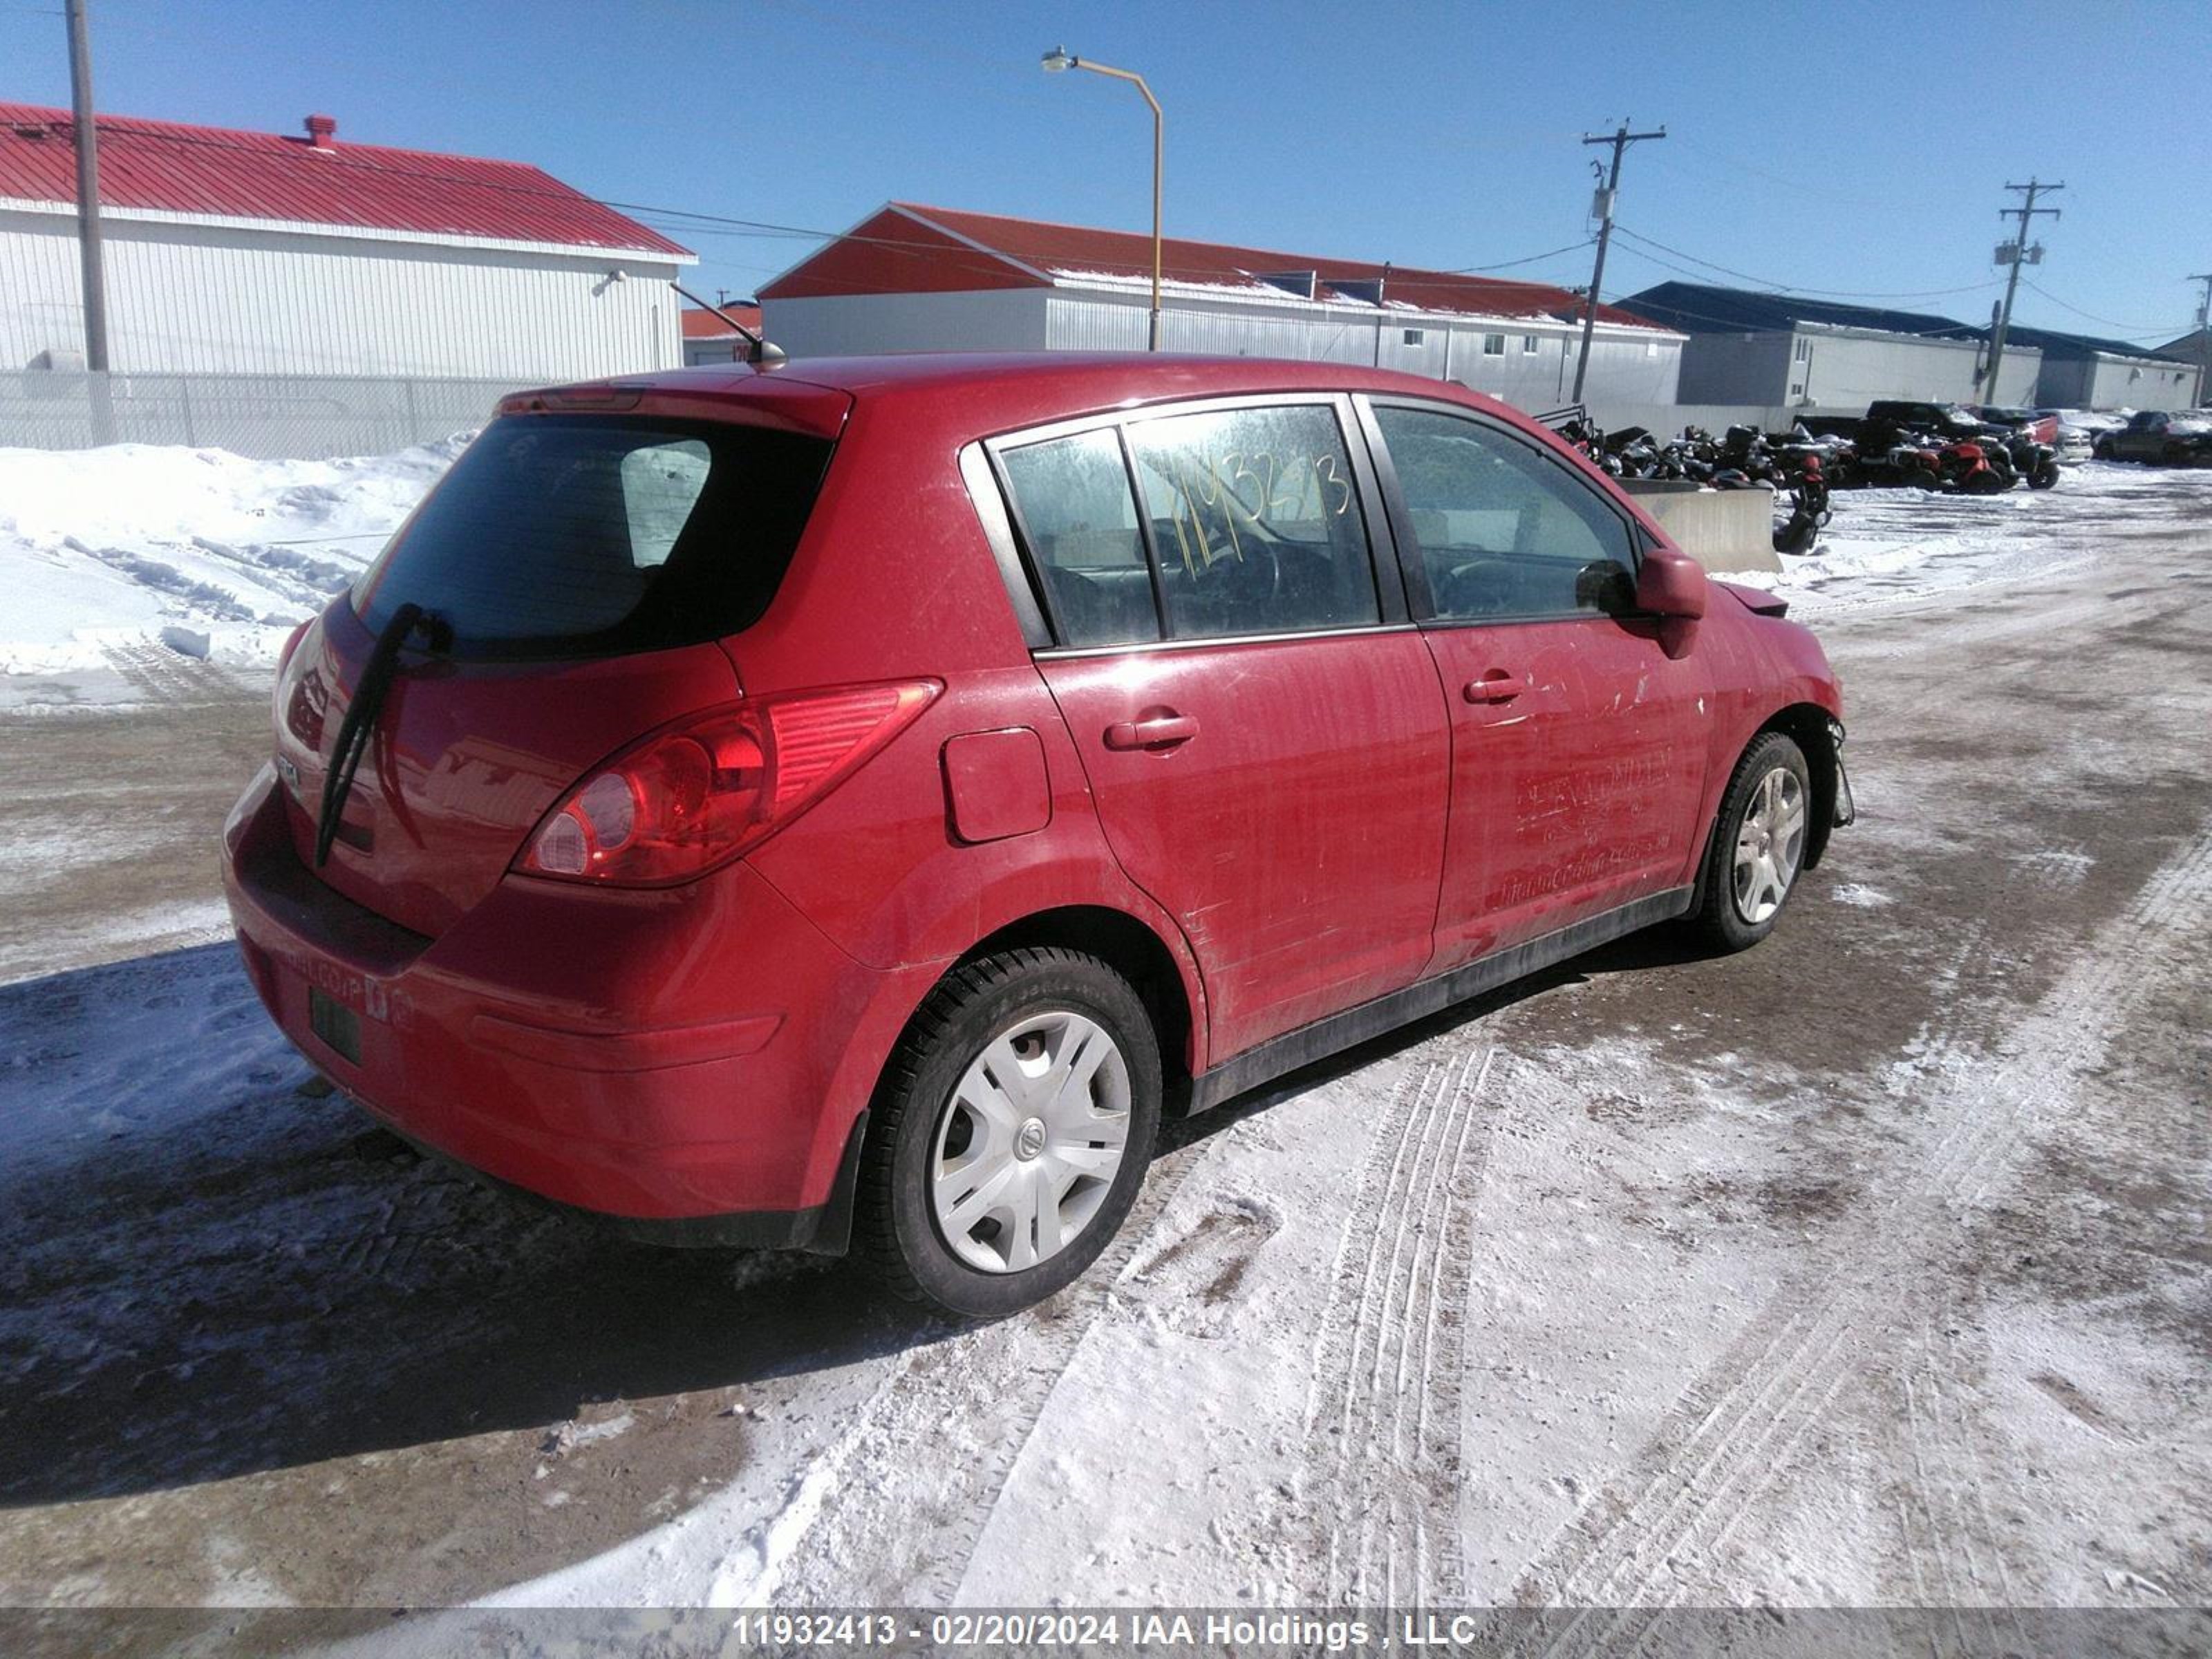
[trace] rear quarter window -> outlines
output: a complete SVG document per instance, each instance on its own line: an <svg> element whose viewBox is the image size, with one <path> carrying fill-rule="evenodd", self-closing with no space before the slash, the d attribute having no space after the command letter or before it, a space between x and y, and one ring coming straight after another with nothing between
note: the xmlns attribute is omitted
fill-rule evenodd
<svg viewBox="0 0 2212 1659"><path fill-rule="evenodd" d="M738 424L618 416L529 415L496 420L459 460L354 590L354 605L368 627L380 629L401 604L415 602L452 629L454 654L465 656L588 656L671 647L737 633L760 617L781 581L811 514L832 447L822 439Z"/></svg>

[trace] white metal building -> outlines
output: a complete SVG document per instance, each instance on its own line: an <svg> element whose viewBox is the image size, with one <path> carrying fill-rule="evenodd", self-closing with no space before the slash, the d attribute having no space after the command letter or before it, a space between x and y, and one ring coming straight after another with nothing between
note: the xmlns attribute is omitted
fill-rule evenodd
<svg viewBox="0 0 2212 1659"><path fill-rule="evenodd" d="M1150 235L891 203L761 289L766 335L791 356L941 350L1143 350L1147 341L1152 253ZM1582 301L1551 285L1169 238L1163 246L1163 349L1173 351L1370 363L1462 383L1532 410L1560 406L1571 396ZM1675 397L1683 337L1611 307L1600 307L1585 395L1592 402L1672 403Z"/></svg>
<svg viewBox="0 0 2212 1659"><path fill-rule="evenodd" d="M2039 352L2040 366L2033 400L2039 406L2094 410L2185 410L2195 406L2202 394L2203 368L2197 353L2016 326L2008 333L2005 356L2008 368L2016 349L2025 347Z"/></svg>
<svg viewBox="0 0 2212 1659"><path fill-rule="evenodd" d="M537 382L674 367L682 362L677 295L668 284L695 256L677 244L527 165L342 143L330 118L311 116L297 137L103 116L97 124L111 366L116 372L471 377ZM0 369L82 368L84 336L73 125L67 110L0 103Z"/></svg>
<svg viewBox="0 0 2212 1659"><path fill-rule="evenodd" d="M1687 334L1680 383L1680 398L1689 403L1765 405L1820 415L1853 416L1879 399L1978 402L1987 343L1973 327L1946 318L1670 281L1625 300L1625 307ZM2007 349L1996 401L2011 405L2034 403L2042 356L2030 341L2017 340Z"/></svg>

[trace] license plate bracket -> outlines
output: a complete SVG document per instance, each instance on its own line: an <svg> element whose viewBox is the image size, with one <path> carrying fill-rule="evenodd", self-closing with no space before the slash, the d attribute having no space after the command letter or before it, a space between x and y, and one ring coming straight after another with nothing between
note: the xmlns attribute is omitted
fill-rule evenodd
<svg viewBox="0 0 2212 1659"><path fill-rule="evenodd" d="M310 987L308 1000L309 1023L313 1033L333 1051L354 1065L361 1064L360 1016L319 988Z"/></svg>

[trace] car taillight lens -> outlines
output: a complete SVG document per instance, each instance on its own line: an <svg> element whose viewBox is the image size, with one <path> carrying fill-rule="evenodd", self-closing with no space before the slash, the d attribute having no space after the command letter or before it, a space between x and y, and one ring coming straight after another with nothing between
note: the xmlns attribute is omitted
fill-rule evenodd
<svg viewBox="0 0 2212 1659"><path fill-rule="evenodd" d="M276 671L280 675L288 665L306 633L312 625L314 618L311 617L298 624L290 633L282 645L277 657Z"/></svg>
<svg viewBox="0 0 2212 1659"><path fill-rule="evenodd" d="M688 880L739 855L821 799L912 721L943 687L935 681L914 681L748 699L678 721L638 741L593 769L556 805L526 841L513 867L531 875L621 885L665 885Z"/></svg>

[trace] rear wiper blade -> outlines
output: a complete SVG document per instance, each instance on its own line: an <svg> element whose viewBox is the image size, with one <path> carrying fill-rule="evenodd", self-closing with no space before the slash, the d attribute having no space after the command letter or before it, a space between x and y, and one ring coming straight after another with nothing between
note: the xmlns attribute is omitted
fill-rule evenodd
<svg viewBox="0 0 2212 1659"><path fill-rule="evenodd" d="M324 779L314 854L315 868L325 865L362 756L367 750L397 668L399 653L412 635L422 632L428 649L443 652L451 643L451 628L416 604L401 604L380 632L340 726Z"/></svg>

